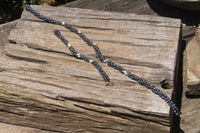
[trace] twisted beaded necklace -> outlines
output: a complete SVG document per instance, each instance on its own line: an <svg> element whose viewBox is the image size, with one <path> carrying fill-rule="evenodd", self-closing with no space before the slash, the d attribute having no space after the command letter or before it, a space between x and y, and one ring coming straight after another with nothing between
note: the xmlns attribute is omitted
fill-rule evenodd
<svg viewBox="0 0 200 133"><path fill-rule="evenodd" d="M93 47L94 50L97 55L97 56L101 62L106 63L108 66L113 68L117 70L129 78L136 81L140 84L151 90L153 93L161 97L172 109L174 113L175 113L178 117L181 113L175 104L171 101L169 97L160 90L143 79L134 74L130 73L120 66L116 64L110 60L105 58L102 54L97 44L88 39L83 33L70 25L64 22L58 21L44 16L34 10L27 4L25 8L33 14L39 18L49 23L52 23L57 25L61 25L63 26L72 32L76 33L82 40L86 42L88 46ZM77 58L85 61L92 64L99 72L103 78L107 86L111 86L112 84L108 75L107 74L97 62L86 56L82 54L79 54L69 42L68 44L68 40L63 37L61 33L57 30L55 30L54 33L68 48L72 54L74 56Z"/></svg>

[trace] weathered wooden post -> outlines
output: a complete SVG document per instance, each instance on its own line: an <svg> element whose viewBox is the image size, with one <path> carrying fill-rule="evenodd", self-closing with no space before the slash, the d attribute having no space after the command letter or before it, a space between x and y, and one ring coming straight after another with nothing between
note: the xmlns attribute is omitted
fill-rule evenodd
<svg viewBox="0 0 200 133"><path fill-rule="evenodd" d="M98 61L92 48L88 47L77 35L68 31L63 27L47 23L37 18L25 10L22 15L21 19L11 32L9 37L10 43L7 44L2 56L0 58L0 121L8 123L21 125L62 132L160 132L170 132L170 108L165 102L149 90L109 67L104 64L102 66L109 76L114 85L107 87L96 69L90 64L72 57L69 51L64 45L53 33L54 30L60 30L73 46L80 52ZM174 85L175 70L180 29L180 20L151 16L141 16L133 14L97 11L74 8L39 6L31 6L36 10L45 16L66 22L79 29L86 34L88 38L97 43L104 55L122 66L131 72L142 77L151 83L171 97ZM166 81L163 89L162 81Z"/></svg>

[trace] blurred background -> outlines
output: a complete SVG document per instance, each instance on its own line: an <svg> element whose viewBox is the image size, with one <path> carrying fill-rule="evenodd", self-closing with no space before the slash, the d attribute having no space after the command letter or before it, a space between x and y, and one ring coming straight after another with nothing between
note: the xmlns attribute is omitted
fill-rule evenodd
<svg viewBox="0 0 200 133"><path fill-rule="evenodd" d="M152 15L152 14L166 17L177 18L181 19L183 24L185 24L189 26L198 26L200 23L200 0L0 0L0 24L8 22L17 19L19 19L26 3L38 5L42 5L59 6L63 5L71 7L76 7L92 9L96 9L108 11L115 11L131 13L142 14L147 14ZM69 3L72 2L73 4Z"/></svg>
<svg viewBox="0 0 200 133"><path fill-rule="evenodd" d="M20 18L22 12L26 3L38 5L47 5L56 6L67 3L72 1L74 0L0 0L0 24L4 23Z"/></svg>

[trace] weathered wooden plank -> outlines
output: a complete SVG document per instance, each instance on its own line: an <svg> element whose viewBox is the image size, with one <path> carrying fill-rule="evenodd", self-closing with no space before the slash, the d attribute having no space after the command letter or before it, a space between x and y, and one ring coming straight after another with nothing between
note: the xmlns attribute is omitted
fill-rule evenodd
<svg viewBox="0 0 200 133"><path fill-rule="evenodd" d="M198 30L197 31L195 37L189 42L184 52L184 56L183 63L184 61L183 74L183 79L185 92L188 97L200 97L200 54L199 56L200 48L200 29Z"/></svg>
<svg viewBox="0 0 200 133"><path fill-rule="evenodd" d="M5 133L59 133L57 132L47 131L35 128L26 127L22 126L13 125L4 123L0 123L0 132Z"/></svg>
<svg viewBox="0 0 200 133"><path fill-rule="evenodd" d="M1 36L0 41L0 54L1 56L1 52L4 47L5 44L8 43L8 36L10 32L16 24L17 23L17 19L16 21L13 21L5 24L1 24L0 27L0 38Z"/></svg>
<svg viewBox="0 0 200 133"><path fill-rule="evenodd" d="M54 36L53 31L56 29L61 30L64 35L69 41L79 52L97 60L94 51L89 47L76 35L68 31L63 27L45 23L29 13L24 11L21 19L11 33L9 39L11 43L7 44L3 56L0 57L1 75L0 81L1 91L0 106L2 110L0 115L1 121L45 129L56 131L65 132L69 131L74 132L83 131L96 132L169 132L170 127L169 122L169 108L167 104L149 90L124 76L118 72L108 67L104 63L102 66L109 76L114 85L110 87L106 86L97 70L91 65L73 57L64 45ZM146 79L162 90L170 97L173 89L173 81L179 35L180 21L178 20L149 16L140 16L132 14L96 11L62 7L54 8L37 6L33 6L37 11L52 18L66 22L73 25L86 34L86 36L97 43L106 57L119 64L131 72L136 74ZM171 88L167 90L161 88L160 82L168 78Z"/></svg>
<svg viewBox="0 0 200 133"><path fill-rule="evenodd" d="M186 133L196 133L200 132L200 119L199 121L200 114L199 109L200 111L200 98L199 100L200 94L200 74L199 76L200 68L200 53L199 55L200 49L200 29L198 29L195 36L188 44L184 52L183 64L183 87L182 106L182 120L180 126L184 131Z"/></svg>
<svg viewBox="0 0 200 133"><path fill-rule="evenodd" d="M185 107L183 108L182 109L182 117L180 125L181 129L185 132L183 133L196 133L200 132L200 119L199 121L200 114L199 109L200 111L200 104L199 106L200 100L199 98L187 98L186 95L183 95L182 100L182 107ZM185 93L185 90L183 90L183 93Z"/></svg>

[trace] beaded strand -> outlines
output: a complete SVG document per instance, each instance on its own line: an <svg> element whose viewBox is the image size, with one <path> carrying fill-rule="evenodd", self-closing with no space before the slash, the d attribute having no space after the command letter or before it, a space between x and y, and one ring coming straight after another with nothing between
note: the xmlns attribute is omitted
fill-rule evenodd
<svg viewBox="0 0 200 133"><path fill-rule="evenodd" d="M111 86L110 79L108 75L107 74L97 62L93 60L82 54L80 54L76 51L72 45L68 43L68 42L61 34L57 29L55 32L54 30L54 33L68 48L72 54L74 56L78 58L79 59L81 59L92 64L99 72L103 78L107 86ZM75 32L76 34L80 34L80 38L81 37L85 39L84 41L87 42L91 42L90 40L86 38L84 34L81 34L81 32L69 25L64 23L65 22L57 21L55 20L44 16L33 10L30 6L31 5L26 5L26 10L29 11L36 16L41 19L49 23L58 24L56 25L61 25L66 26L64 27L68 29L72 32Z"/></svg>
<svg viewBox="0 0 200 133"><path fill-rule="evenodd" d="M55 30L54 33L69 49L71 51L72 55L78 58L79 59L81 59L87 62L92 64L99 72L103 78L106 83L109 84L110 80L108 76L104 70L102 68L97 62L82 54L80 54L76 51L72 45L68 43L68 42L61 34L58 30Z"/></svg>
<svg viewBox="0 0 200 133"><path fill-rule="evenodd" d="M145 80L125 70L125 69L111 61L105 58L102 54L97 44L91 41L82 33L78 30L74 28L70 25L63 22L57 21L44 16L33 10L30 6L31 5L26 5L26 10L29 11L36 16L41 19L49 23L57 24L58 25L62 25L66 28L72 32L73 32L80 36L81 39L86 42L87 45L93 47L93 48L97 55L100 61L117 70L128 77L129 78L136 81L140 84L151 90L154 94L156 94L162 98L172 109L174 113L175 113L178 117L181 113L174 103L171 101L169 97L160 90L154 86L149 83ZM110 80L108 76L104 71L100 65L95 61L83 55L76 52L75 50L61 34L60 32L56 30L54 33L69 49L74 56L85 61L90 63L94 65L98 70L102 76L107 85L111 85L110 82Z"/></svg>

